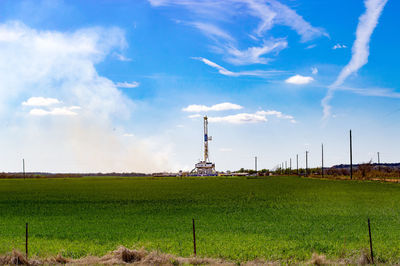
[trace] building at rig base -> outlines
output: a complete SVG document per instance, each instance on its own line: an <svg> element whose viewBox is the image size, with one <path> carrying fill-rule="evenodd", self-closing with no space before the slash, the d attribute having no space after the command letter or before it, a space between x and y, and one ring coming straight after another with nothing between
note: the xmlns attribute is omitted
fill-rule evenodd
<svg viewBox="0 0 400 266"><path fill-rule="evenodd" d="M215 164L209 161L209 157L208 142L212 140L212 136L208 136L208 120L207 116L204 116L204 160L199 162L195 164L195 167L191 172L192 175L203 176L212 176L217 175L216 171L215 170Z"/></svg>

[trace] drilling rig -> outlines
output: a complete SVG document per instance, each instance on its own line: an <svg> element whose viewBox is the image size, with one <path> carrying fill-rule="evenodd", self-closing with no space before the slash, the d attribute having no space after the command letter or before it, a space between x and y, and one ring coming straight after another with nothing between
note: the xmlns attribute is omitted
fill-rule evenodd
<svg viewBox="0 0 400 266"><path fill-rule="evenodd" d="M207 116L204 116L204 160L199 162L195 164L195 169L192 170L192 174L193 173L199 176L212 176L216 175L215 166L215 164L209 161L209 157L208 142L212 140L212 137L208 135L208 120Z"/></svg>

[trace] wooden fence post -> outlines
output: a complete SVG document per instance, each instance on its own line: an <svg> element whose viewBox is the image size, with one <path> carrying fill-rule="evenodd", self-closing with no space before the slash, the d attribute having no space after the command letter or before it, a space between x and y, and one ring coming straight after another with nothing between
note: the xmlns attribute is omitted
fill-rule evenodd
<svg viewBox="0 0 400 266"><path fill-rule="evenodd" d="M28 223L26 223L26 239L25 244L26 256L27 261L28 259Z"/></svg>
<svg viewBox="0 0 400 266"><path fill-rule="evenodd" d="M371 229L370 224L370 220L368 217L368 223L369 235L370 249L371 259L373 264L374 264L374 260L373 251L372 244Z"/></svg>
<svg viewBox="0 0 400 266"><path fill-rule="evenodd" d="M195 257L197 253L196 250L196 242L195 227L195 221L196 220L192 219L193 231L193 241L194 253Z"/></svg>

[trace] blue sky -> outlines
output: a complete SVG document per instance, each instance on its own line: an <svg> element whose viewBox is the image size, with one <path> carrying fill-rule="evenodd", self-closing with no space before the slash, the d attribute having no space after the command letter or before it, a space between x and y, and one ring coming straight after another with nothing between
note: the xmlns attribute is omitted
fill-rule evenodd
<svg viewBox="0 0 400 266"><path fill-rule="evenodd" d="M397 29L400 25L396 16L400 3L393 0L322 1L308 0L227 0L221 1L167 0L129 1L125 0L69 1L54 0L28 1L1 0L0 6L0 120L4 126L0 131L2 151L0 171L19 171L24 157L29 171L74 172L123 172L140 171L144 172L190 170L202 155L202 115L210 116L210 157L216 164L217 170L252 168L254 155L259 157L259 168L273 168L299 154L300 167L304 166L304 152L309 149L311 166L320 166L320 145L324 143L326 165L348 163L348 130L354 130L354 162L376 161L376 152L380 151L382 162L398 162L400 145L398 139L400 106L399 71L400 54L396 51L400 41Z"/></svg>

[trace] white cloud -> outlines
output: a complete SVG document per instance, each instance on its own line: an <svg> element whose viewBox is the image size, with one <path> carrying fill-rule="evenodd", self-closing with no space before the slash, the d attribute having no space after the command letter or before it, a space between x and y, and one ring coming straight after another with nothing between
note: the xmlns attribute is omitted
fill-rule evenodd
<svg viewBox="0 0 400 266"><path fill-rule="evenodd" d="M233 115L224 116L216 117L209 117L208 119L210 122L223 123L237 124L256 123L267 122L268 120L267 116L273 116L279 119L284 119L288 120L292 123L296 123L296 121L294 117L289 115L286 115L279 111L274 110L270 110L264 111L265 110L261 110L254 113L241 113Z"/></svg>
<svg viewBox="0 0 400 266"><path fill-rule="evenodd" d="M257 111L256 114L258 114L268 116L275 116L276 118L283 119L287 119L291 121L289 122L296 123L296 121L294 117L290 115L283 114L282 112L274 110L266 110L268 111L260 110L262 111Z"/></svg>
<svg viewBox="0 0 400 266"><path fill-rule="evenodd" d="M314 67L312 67L311 70L313 75L319 74L318 73L318 68Z"/></svg>
<svg viewBox="0 0 400 266"><path fill-rule="evenodd" d="M266 122L268 121L266 117L267 116L262 115L246 113L240 113L238 114L225 116L217 117L210 117L208 118L209 122L214 122L218 123L219 122L235 124L256 123L262 122Z"/></svg>
<svg viewBox="0 0 400 266"><path fill-rule="evenodd" d="M285 38L280 39L272 39L268 41L264 41L263 45L259 47L250 47L245 50L240 50L235 47L231 46L226 48L227 53L230 54L226 57L226 61L227 61L235 65L262 64L267 64L270 59L261 56L273 52L277 53L282 50L286 48L288 44Z"/></svg>
<svg viewBox="0 0 400 266"><path fill-rule="evenodd" d="M48 106L61 103L58 99L54 98L36 97L31 97L26 101L22 102L22 105L27 106Z"/></svg>
<svg viewBox="0 0 400 266"><path fill-rule="evenodd" d="M199 118L203 116L199 114L192 114L194 115L189 115L188 118L194 119L195 118Z"/></svg>
<svg viewBox="0 0 400 266"><path fill-rule="evenodd" d="M126 133L122 135L125 137L134 137L134 134Z"/></svg>
<svg viewBox="0 0 400 266"><path fill-rule="evenodd" d="M95 66L114 52L118 52L127 46L122 29L97 27L65 32L33 29L19 22L7 22L0 25L0 122L8 126L0 128L0 145L4 152L0 154L0 159L3 163L0 171L18 171L21 156L28 159L31 171L72 172L123 172L140 171L145 172L167 170L175 167L174 162L170 162L171 152L170 145L164 146L166 141L159 141L155 138L124 138L118 129L133 123L130 119L135 104L117 88L114 82L98 73ZM25 100L31 95L39 95L43 98L62 99L64 106L43 105L54 101ZM20 110L28 106L36 106L27 116ZM19 103L27 101L22 108Z"/></svg>
<svg viewBox="0 0 400 266"><path fill-rule="evenodd" d="M56 116L73 116L77 115L77 113L71 110L75 110L78 108L75 106L71 107L67 107L55 108L48 110L41 109L37 108L30 110L29 114L35 116L45 116L49 115Z"/></svg>
<svg viewBox="0 0 400 266"><path fill-rule="evenodd" d="M369 45L372 33L377 25L382 12L387 0L365 0L364 4L365 4L366 9L365 13L360 16L359 21L356 32L356 39L353 45L352 50L352 57L350 61L342 70L336 80L328 89L326 96L322 99L321 104L323 108L323 119L329 118L331 107L329 103L333 96L334 92L337 88L343 84L347 77L356 72L363 66L368 63L369 51Z"/></svg>
<svg viewBox="0 0 400 266"><path fill-rule="evenodd" d="M117 87L124 88L135 88L139 86L141 84L138 82L134 81L132 82L117 82L116 85Z"/></svg>
<svg viewBox="0 0 400 266"><path fill-rule="evenodd" d="M337 44L332 47L333 50L347 48L347 46L345 45Z"/></svg>
<svg viewBox="0 0 400 266"><path fill-rule="evenodd" d="M298 85L302 85L307 84L313 81L314 79L314 78L306 76L297 75L293 75L295 76L290 77L284 81L286 82L286 83Z"/></svg>
<svg viewBox="0 0 400 266"><path fill-rule="evenodd" d="M0 24L0 36L7 35L19 36L0 42L0 67L1 71L0 76L0 113L7 111L7 108L11 108L12 99L17 99L27 94L38 94L45 98L49 91L54 98L62 98L66 104L84 106L86 110L99 116L109 117L116 115L127 115L131 102L114 86L112 81L98 75L93 65L104 59L107 53L113 50L126 45L122 30L115 28L106 29L102 28L89 28L67 33L62 33L54 31L39 31L30 28L19 22L10 22L5 24Z"/></svg>
<svg viewBox="0 0 400 266"><path fill-rule="evenodd" d="M183 111L188 112L199 112L218 111L235 110L239 110L243 108L242 106L235 104L227 102L223 102L225 103L216 104L211 106L201 105L190 105L182 109Z"/></svg>
<svg viewBox="0 0 400 266"><path fill-rule="evenodd" d="M285 72L283 71L272 70L268 71L258 70L246 71L242 71L236 72L230 71L223 67L205 58L199 57L193 57L192 59L198 60L212 67L217 69L220 74L227 76L235 77L244 76L249 76L264 77L264 78L283 73Z"/></svg>

